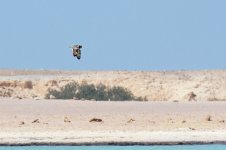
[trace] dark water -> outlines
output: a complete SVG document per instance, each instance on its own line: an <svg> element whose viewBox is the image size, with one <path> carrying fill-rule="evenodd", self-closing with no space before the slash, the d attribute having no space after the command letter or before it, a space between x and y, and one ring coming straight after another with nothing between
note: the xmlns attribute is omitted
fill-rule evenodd
<svg viewBox="0 0 226 150"><path fill-rule="evenodd" d="M226 150L226 145L218 145L212 144L214 145L184 145L166 146L0 146L0 150Z"/></svg>

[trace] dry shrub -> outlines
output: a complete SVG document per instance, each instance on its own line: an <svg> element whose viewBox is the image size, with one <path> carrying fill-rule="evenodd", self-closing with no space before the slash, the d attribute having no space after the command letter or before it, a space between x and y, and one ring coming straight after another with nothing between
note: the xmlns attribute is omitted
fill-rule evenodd
<svg viewBox="0 0 226 150"><path fill-rule="evenodd" d="M125 88L119 86L115 86L110 88L102 84L101 83L97 85L91 84L84 82L81 84L80 85L76 82L71 82L62 87L58 90L53 89L49 89L47 95L46 93L45 98L50 99L50 97L51 95L55 97L57 99L77 99L96 100L111 100L115 101L126 100L140 100L147 101L147 99L145 96L144 98L140 97L135 97L131 91Z"/></svg>
<svg viewBox="0 0 226 150"><path fill-rule="evenodd" d="M54 89L49 89L47 94L45 96L46 99L53 99L50 97L53 97L57 99L71 99L76 96L76 92L78 87L79 86L77 82L73 82L69 83L66 85L62 87L58 90Z"/></svg>
<svg viewBox="0 0 226 150"><path fill-rule="evenodd" d="M17 82L15 80L14 82L8 81L3 81L1 82L0 83L0 87L16 87L17 86Z"/></svg>
<svg viewBox="0 0 226 150"><path fill-rule="evenodd" d="M28 80L30 81L25 81L24 84L24 88L27 89L32 89L33 87L32 81Z"/></svg>
<svg viewBox="0 0 226 150"><path fill-rule="evenodd" d="M192 91L193 92L189 92L186 96L185 94L185 98L189 99L188 100L188 101L192 101L192 100L196 101L196 99L197 95Z"/></svg>
<svg viewBox="0 0 226 150"><path fill-rule="evenodd" d="M50 80L47 84L47 85L54 86L58 86L58 82L55 80Z"/></svg>
<svg viewBox="0 0 226 150"><path fill-rule="evenodd" d="M13 90L11 89L4 89L0 90L0 96L3 97L11 97L13 93Z"/></svg>
<svg viewBox="0 0 226 150"><path fill-rule="evenodd" d="M11 90L8 90L4 91L0 91L0 96L3 97L11 97L12 95L12 91Z"/></svg>
<svg viewBox="0 0 226 150"><path fill-rule="evenodd" d="M64 122L69 123L72 121L67 117L64 117Z"/></svg>
<svg viewBox="0 0 226 150"><path fill-rule="evenodd" d="M0 86L5 87L10 87L11 85L11 83L7 81L2 81L4 82L0 82Z"/></svg>
<svg viewBox="0 0 226 150"><path fill-rule="evenodd" d="M127 121L127 123L131 123L135 121L135 120L131 118L131 119Z"/></svg>

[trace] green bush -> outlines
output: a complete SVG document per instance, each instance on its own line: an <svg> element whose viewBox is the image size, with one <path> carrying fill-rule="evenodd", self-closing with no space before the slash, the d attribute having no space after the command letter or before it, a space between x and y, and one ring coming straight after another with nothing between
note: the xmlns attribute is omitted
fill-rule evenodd
<svg viewBox="0 0 226 150"><path fill-rule="evenodd" d="M47 95L46 96L47 99L49 99L51 94L53 96L57 99L71 99L75 97L78 99L84 99L91 100L91 99L107 101L106 100L120 101L131 100L144 100L144 98L140 97L135 97L131 91L125 88L119 86L115 86L111 88L109 88L102 84L99 84L95 86L94 84L88 84L85 82L79 85L77 82L72 82L62 87L58 90L49 90Z"/></svg>
<svg viewBox="0 0 226 150"><path fill-rule="evenodd" d="M94 99L96 94L96 89L94 85L95 84L91 84L83 83L79 86L78 92L76 93L76 97L79 99L88 99L86 100Z"/></svg>
<svg viewBox="0 0 226 150"><path fill-rule="evenodd" d="M71 99L75 97L79 86L77 82L71 82L73 83L68 83L68 84L62 87L61 87L59 91L54 89L55 90L51 89L49 90L47 95L46 96L47 99L49 99L51 94L53 96L57 99Z"/></svg>
<svg viewBox="0 0 226 150"><path fill-rule="evenodd" d="M125 88L117 86L115 86L111 88L107 91L108 99L113 100L134 100L136 99L134 95L133 96L132 92Z"/></svg>
<svg viewBox="0 0 226 150"><path fill-rule="evenodd" d="M96 91L95 98L93 99L100 100L108 100L109 99L108 96L107 87L106 86L102 84L98 84L96 87Z"/></svg>

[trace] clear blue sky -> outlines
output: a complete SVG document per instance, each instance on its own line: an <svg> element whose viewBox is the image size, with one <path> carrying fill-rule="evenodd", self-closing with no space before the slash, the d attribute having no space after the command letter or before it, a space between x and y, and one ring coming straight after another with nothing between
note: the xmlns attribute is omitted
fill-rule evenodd
<svg viewBox="0 0 226 150"><path fill-rule="evenodd" d="M78 70L172 70L226 69L226 0L0 0L0 68L35 69L55 69ZM79 43L83 45L81 60L74 59L68 46Z"/></svg>

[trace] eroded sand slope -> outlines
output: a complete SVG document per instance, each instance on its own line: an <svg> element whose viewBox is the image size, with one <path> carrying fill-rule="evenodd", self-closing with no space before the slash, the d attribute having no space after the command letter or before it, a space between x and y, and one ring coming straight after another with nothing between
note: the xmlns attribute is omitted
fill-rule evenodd
<svg viewBox="0 0 226 150"><path fill-rule="evenodd" d="M86 81L84 82L96 84L102 83L108 86L121 86L127 88L132 91L135 96L140 96L145 97L149 100L165 101L166 100L172 101L176 100L183 101L188 101L192 94L195 95L195 100L199 101L222 100L226 100L226 70L210 71L161 71L157 72L149 71L52 71L44 70L40 71L22 70L0 70L0 97L23 98L43 99L47 93L49 89L53 88L56 89L70 82L76 81L80 83Z"/></svg>

